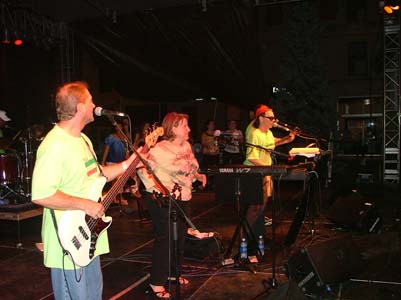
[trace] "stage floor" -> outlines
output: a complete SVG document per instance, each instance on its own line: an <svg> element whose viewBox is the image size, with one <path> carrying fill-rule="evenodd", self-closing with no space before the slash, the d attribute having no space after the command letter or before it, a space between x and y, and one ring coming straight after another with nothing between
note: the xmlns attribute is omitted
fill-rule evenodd
<svg viewBox="0 0 401 300"><path fill-rule="evenodd" d="M273 264L273 253L272 249L266 251L264 258L258 263L243 266L235 264L222 266L223 256L217 254L218 245L227 249L239 220L235 199L216 199L214 191L203 191L194 193L192 220L200 231L212 231L218 233L221 243L212 239L207 246L196 241L189 241L194 247L186 248L186 257L183 268L183 273L190 281L190 285L182 287L179 297L175 293L175 285L170 286L174 298L198 300L243 299L301 299L313 289L309 288L304 293L296 287L302 278L294 278L290 281L284 269L290 259L293 269L309 268L310 262L304 257L299 257L298 250L305 249L315 264L316 274L325 278L340 277L341 281L327 286L324 299L401 299L401 228L400 224L401 208L398 189L375 187L375 192L367 191L364 195L377 204L383 223L380 233L366 233L356 230L350 230L333 222L326 218L328 208L339 198L339 189L333 186L328 189L321 188L317 195L322 195L309 204L318 206L319 214L315 217L308 215L296 236L294 244L288 246L284 245L297 208L300 203L302 186L294 183L283 184L276 200L277 216L276 239ZM136 203L129 201L130 207L113 205L107 213L114 218L109 233L111 252L101 257L104 279L104 299L153 299L145 292L148 286L151 261L151 248L153 241L151 222L139 218ZM36 216L20 219L20 248L16 247L15 220L0 218L0 279L1 299L10 300L48 300L53 299L49 270L42 266L43 255L35 246L40 240L41 214L35 210ZM355 254L361 259L363 264L360 270L357 265L340 265ZM276 288L271 289L271 280L273 276L273 266ZM266 230L271 237L273 227L269 226ZM346 208L342 212L346 215L352 212ZM357 247L351 248L347 246L350 241ZM341 248L341 251L334 252L329 249ZM235 254L238 248L237 243L233 248ZM343 275L347 271L351 273Z"/></svg>

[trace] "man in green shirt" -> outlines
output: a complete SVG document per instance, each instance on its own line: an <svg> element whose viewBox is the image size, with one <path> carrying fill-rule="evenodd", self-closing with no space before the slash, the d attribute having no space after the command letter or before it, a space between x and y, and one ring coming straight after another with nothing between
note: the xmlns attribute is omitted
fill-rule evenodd
<svg viewBox="0 0 401 300"><path fill-rule="evenodd" d="M243 164L251 166L268 166L272 165L272 158L269 150L274 150L277 146L292 142L295 138L295 134L291 132L289 135L282 138L276 138L271 131L271 128L275 125L276 119L272 108L271 108L266 105L260 104L256 107L255 114L255 119L251 121L246 130L246 145L247 143L246 158ZM247 220L251 227L256 237L260 236L265 237L266 232L265 231L264 222L267 202L272 195L273 189L271 176L265 176L263 182L263 203L259 204L253 204L248 207L247 214Z"/></svg>
<svg viewBox="0 0 401 300"><path fill-rule="evenodd" d="M105 209L102 203L96 202L97 198L93 196L93 191L100 178L100 168L94 153L92 143L82 131L85 126L94 120L93 111L95 106L86 83L82 82L71 82L63 85L59 88L55 100L57 115L59 121L46 136L38 148L32 182L32 202L44 206L44 210L42 226L42 238L44 249L44 264L51 269L52 282L55 299L69 299L102 300L103 283L99 255L109 252L107 231L103 232L98 238L94 255L86 264L77 264L78 257L71 255L72 251L64 251L60 244L63 240L59 232L77 231L72 240L78 251L89 238L87 233L82 233L82 228L73 222L65 224L66 215L73 213L87 215L94 220L101 218L104 214ZM110 181L114 179L125 171L134 159L136 155L132 155L127 160L117 164L102 167L102 175ZM84 257L88 257L89 253L83 253Z"/></svg>

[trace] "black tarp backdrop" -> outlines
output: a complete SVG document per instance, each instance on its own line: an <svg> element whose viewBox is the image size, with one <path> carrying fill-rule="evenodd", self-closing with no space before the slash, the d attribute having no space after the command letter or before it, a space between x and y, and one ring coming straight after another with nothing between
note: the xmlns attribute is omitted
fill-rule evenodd
<svg viewBox="0 0 401 300"><path fill-rule="evenodd" d="M0 109L6 110L8 115L12 120L8 125L17 129L23 129L33 124L41 124L50 123L55 120L54 115L53 95L59 79L57 75L56 53L55 49L50 50L46 50L29 45L21 47L16 47L12 45L0 45Z"/></svg>
<svg viewBox="0 0 401 300"><path fill-rule="evenodd" d="M154 11L152 10L120 16L117 23L98 21L89 21L73 25L80 41L88 49L99 66L101 78L105 88L113 87L123 95L156 101L186 101L196 98L210 96L232 103L256 103L266 95L263 83L263 74L260 59L256 26L253 16L254 9L237 1L216 2L207 12L202 12L198 6L186 6Z"/></svg>
<svg viewBox="0 0 401 300"><path fill-rule="evenodd" d="M70 23L75 32L80 64L82 66L83 53L87 51L95 62L99 76L99 92L114 90L124 97L156 102L192 101L196 98L218 97L219 101L239 104L249 108L266 99L262 66L260 61L257 24L254 17L255 9L248 1L213 1L203 13L198 3L179 7L143 11L126 14L121 13L115 23L106 18ZM28 42L20 49L10 46L6 49L2 49L0 78L2 82L0 95L3 108L7 110L19 127L27 126L33 123L46 123L54 120L54 109L52 100L59 78L58 71L59 65L57 48L49 49L39 48ZM81 69L73 74L73 79L83 79Z"/></svg>

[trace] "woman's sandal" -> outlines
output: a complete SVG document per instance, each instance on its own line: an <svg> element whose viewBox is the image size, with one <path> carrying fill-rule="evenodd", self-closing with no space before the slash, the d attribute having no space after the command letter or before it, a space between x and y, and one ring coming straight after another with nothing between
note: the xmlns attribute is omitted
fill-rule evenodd
<svg viewBox="0 0 401 300"><path fill-rule="evenodd" d="M185 278L180 276L179 279L180 286L181 285L188 285L190 283L188 279ZM176 277L168 277L168 280L174 282L176 281Z"/></svg>
<svg viewBox="0 0 401 300"><path fill-rule="evenodd" d="M166 291L164 287L161 288L164 288L156 292L150 284L148 292L153 296L154 296L159 299L169 299L171 298L171 294L167 291Z"/></svg>

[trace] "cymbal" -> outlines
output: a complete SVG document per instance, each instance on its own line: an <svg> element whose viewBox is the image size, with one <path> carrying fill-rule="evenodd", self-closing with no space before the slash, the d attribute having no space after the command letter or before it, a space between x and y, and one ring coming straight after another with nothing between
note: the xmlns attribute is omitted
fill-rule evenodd
<svg viewBox="0 0 401 300"><path fill-rule="evenodd" d="M39 141L43 140L44 136L44 125L38 124L34 124L31 126L26 128L19 131L13 138L14 141L18 138L19 141L25 143L23 142L32 141Z"/></svg>

